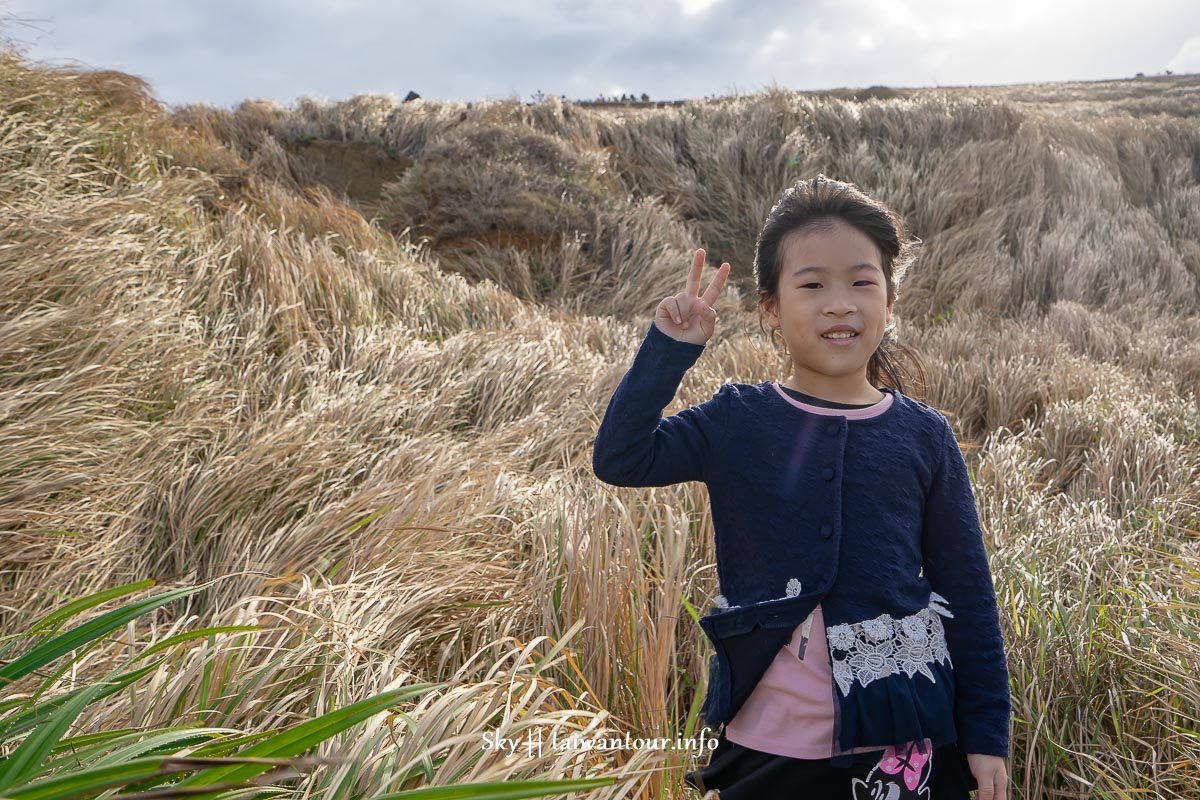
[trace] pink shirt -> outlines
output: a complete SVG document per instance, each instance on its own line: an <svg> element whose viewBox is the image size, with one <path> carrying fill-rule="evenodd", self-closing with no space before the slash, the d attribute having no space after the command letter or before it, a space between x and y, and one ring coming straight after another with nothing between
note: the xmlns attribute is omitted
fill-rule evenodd
<svg viewBox="0 0 1200 800"><path fill-rule="evenodd" d="M782 648L738 713L725 727L725 737L731 741L762 752L802 759L827 759L833 755L835 702L833 676L821 606L818 604L809 619L796 629L789 643ZM893 400L893 395L885 392L885 398L874 405L859 409L839 409L813 405L796 400L773 382L773 387L790 403L814 414L845 416L851 421L876 416L886 410ZM858 747L850 752L864 752L886 749L885 745ZM803 636L805 625L809 627L806 644Z"/></svg>

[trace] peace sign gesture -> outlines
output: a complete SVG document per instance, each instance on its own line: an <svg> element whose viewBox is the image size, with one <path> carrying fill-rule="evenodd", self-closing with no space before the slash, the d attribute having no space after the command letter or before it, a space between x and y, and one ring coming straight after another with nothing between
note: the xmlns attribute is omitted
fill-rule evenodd
<svg viewBox="0 0 1200 800"><path fill-rule="evenodd" d="M704 249L696 249L685 290L675 295L664 298L658 305L654 322L660 331L677 340L704 345L714 333L717 316L712 306L723 288L731 269L729 262L723 263L702 296L698 295L705 255Z"/></svg>

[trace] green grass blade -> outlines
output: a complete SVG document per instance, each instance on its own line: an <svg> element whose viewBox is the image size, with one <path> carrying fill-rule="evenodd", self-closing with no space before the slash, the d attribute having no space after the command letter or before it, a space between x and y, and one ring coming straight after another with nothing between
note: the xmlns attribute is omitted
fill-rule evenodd
<svg viewBox="0 0 1200 800"><path fill-rule="evenodd" d="M273 758L285 758L297 756L343 731L402 701L424 693L439 686L435 684L415 684L370 697L282 731L268 739L237 753L236 757ZM215 782L244 781L268 769L267 765L253 764L239 764L208 769L191 776L179 785L184 786L204 785Z"/></svg>
<svg viewBox="0 0 1200 800"><path fill-rule="evenodd" d="M61 740L55 748L55 752L66 750L77 752L83 751L94 747L109 747L126 740L127 737L141 737L144 733L131 728L126 728L79 735Z"/></svg>
<svg viewBox="0 0 1200 800"><path fill-rule="evenodd" d="M687 612L692 619L694 623L699 624L700 616L698 612L692 604L688 601L686 597L681 597L681 601Z"/></svg>
<svg viewBox="0 0 1200 800"><path fill-rule="evenodd" d="M29 633L35 634L45 631L51 631L56 630L60 623L82 612L100 605L113 599L131 594L153 586L157 583L152 578L140 581L106 589L73 601L51 613L37 622L30 628Z"/></svg>
<svg viewBox="0 0 1200 800"><path fill-rule="evenodd" d="M250 734L241 734L223 739L217 739L196 748L191 755L195 757L218 757L231 755L240 748L248 744L264 740L275 734L274 729Z"/></svg>
<svg viewBox="0 0 1200 800"><path fill-rule="evenodd" d="M560 637L550 650L533 665L532 672L533 675L538 675L559 653L576 633L584 627L584 620L581 618L575 621Z"/></svg>
<svg viewBox="0 0 1200 800"><path fill-rule="evenodd" d="M45 780L8 790L4 795L4 800L79 800L100 791L149 779L158 775L167 776L176 773L190 771L196 768L184 762L172 766L170 757L153 757L125 762L121 764L73 771Z"/></svg>
<svg viewBox="0 0 1200 800"><path fill-rule="evenodd" d="M29 630L0 638L0 659L5 658L14 647L31 636L55 632L59 623L85 610L92 608L117 597L123 596L155 585L153 578L116 587L92 594L68 604L34 623Z"/></svg>
<svg viewBox="0 0 1200 800"><path fill-rule="evenodd" d="M263 626L251 625L229 625L204 628L178 634L163 640L153 645L134 657L133 662L142 659L161 651L172 648L182 643L216 634L223 633L255 632L264 630Z"/></svg>
<svg viewBox="0 0 1200 800"><path fill-rule="evenodd" d="M69 630L37 646L21 657L0 668L0 688L54 661L66 653L100 638L130 621L156 608L199 591L205 587L185 587L128 604Z"/></svg>
<svg viewBox="0 0 1200 800"><path fill-rule="evenodd" d="M28 709L0 720L0 745L11 740L43 723L76 696L89 691L93 688L89 686L75 690L47 701L38 702ZM141 668L107 679L95 686L102 687L100 692L93 698L93 702L116 693L157 668L161 662L155 662Z"/></svg>
<svg viewBox="0 0 1200 800"><path fill-rule="evenodd" d="M73 697L33 731L12 754L0 761L0 796L9 788L32 777L76 719L95 699L106 686L102 682L88 687Z"/></svg>
<svg viewBox="0 0 1200 800"><path fill-rule="evenodd" d="M224 738L233 738L238 732L231 729L187 728L145 730L128 729L104 733L112 735L85 734L60 741L53 751L53 758L43 765L43 773L52 774L61 769L77 769L83 766L97 766L144 757L174 755L183 746L202 746L206 743ZM159 735L178 737L178 741L169 743L150 741Z"/></svg>
<svg viewBox="0 0 1200 800"><path fill-rule="evenodd" d="M134 760L138 758L174 755L182 748L205 743L210 740L224 738L229 735L238 735L238 731L226 728L177 728L151 732L151 736L144 736L141 741L125 745L96 760L93 765L98 766Z"/></svg>

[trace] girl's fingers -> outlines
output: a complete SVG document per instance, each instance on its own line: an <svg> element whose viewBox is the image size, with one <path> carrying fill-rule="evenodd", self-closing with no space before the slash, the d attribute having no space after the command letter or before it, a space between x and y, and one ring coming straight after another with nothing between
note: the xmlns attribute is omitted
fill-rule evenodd
<svg viewBox="0 0 1200 800"><path fill-rule="evenodd" d="M672 296L665 299L664 302L673 321L677 324L681 324L683 320L679 306L675 296Z"/></svg>
<svg viewBox="0 0 1200 800"><path fill-rule="evenodd" d="M681 326L685 329L689 327L690 320L694 312L695 298L682 293L676 296L676 300Z"/></svg>
<svg viewBox="0 0 1200 800"><path fill-rule="evenodd" d="M691 297L698 297L703 265L705 260L705 251L702 249L697 249L694 257L692 266L687 279L686 288L686 294Z"/></svg>
<svg viewBox="0 0 1200 800"><path fill-rule="evenodd" d="M708 305L713 305L723 288L731 271L731 267L729 263L725 261L721 266L712 280L701 299Z"/></svg>

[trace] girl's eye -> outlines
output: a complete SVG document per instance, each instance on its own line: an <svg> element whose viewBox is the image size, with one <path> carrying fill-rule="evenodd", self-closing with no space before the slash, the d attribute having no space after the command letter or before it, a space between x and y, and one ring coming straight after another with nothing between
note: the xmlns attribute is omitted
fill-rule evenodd
<svg viewBox="0 0 1200 800"><path fill-rule="evenodd" d="M861 280L855 283L857 284L874 285L874 281L866 280ZM815 286L819 287L821 285L818 283L808 283L801 286L800 288L806 288L810 287Z"/></svg>

